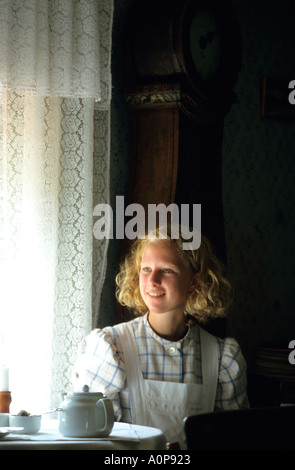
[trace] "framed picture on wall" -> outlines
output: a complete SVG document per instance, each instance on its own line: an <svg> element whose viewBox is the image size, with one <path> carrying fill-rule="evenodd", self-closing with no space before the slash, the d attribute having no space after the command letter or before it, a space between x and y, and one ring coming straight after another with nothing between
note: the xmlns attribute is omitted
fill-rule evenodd
<svg viewBox="0 0 295 470"><path fill-rule="evenodd" d="M295 95L294 88L288 88L290 83L291 85L292 80L264 76L262 80L261 109L261 117L264 118L295 120L295 103L292 104L291 94ZM295 88L295 76L294 78L294 86Z"/></svg>

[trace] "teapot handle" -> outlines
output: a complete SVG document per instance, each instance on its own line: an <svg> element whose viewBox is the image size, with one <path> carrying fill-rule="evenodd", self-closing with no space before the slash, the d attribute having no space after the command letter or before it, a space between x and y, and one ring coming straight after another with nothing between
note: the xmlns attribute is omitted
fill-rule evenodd
<svg viewBox="0 0 295 470"><path fill-rule="evenodd" d="M113 405L111 399L105 398L100 398L96 403L96 407L103 407L105 424L103 428L98 430L101 435L107 436L111 431L113 427L114 421L114 414Z"/></svg>

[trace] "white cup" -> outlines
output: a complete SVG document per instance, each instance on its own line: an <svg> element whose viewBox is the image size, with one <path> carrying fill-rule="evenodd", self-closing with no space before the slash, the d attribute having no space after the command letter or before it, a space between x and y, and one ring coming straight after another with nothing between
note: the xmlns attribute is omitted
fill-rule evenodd
<svg viewBox="0 0 295 470"><path fill-rule="evenodd" d="M9 413L0 413L0 427L8 427L9 425Z"/></svg>

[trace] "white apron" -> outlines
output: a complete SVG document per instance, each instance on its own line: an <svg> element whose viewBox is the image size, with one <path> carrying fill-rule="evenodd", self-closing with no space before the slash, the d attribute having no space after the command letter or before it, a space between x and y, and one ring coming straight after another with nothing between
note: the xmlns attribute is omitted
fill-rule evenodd
<svg viewBox="0 0 295 470"><path fill-rule="evenodd" d="M129 389L133 424L149 426L160 429L164 432L167 442L177 442L185 449L185 440L183 419L187 416L214 411L219 366L217 341L215 337L204 330L200 328L202 371L202 384L180 383L150 380L143 378L138 351L131 323L127 322L116 325L115 329L119 336L123 352L127 379L127 388Z"/></svg>

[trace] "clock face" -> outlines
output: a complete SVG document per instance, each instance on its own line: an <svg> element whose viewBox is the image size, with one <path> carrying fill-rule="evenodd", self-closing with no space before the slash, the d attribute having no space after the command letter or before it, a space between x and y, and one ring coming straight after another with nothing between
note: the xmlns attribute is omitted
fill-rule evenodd
<svg viewBox="0 0 295 470"><path fill-rule="evenodd" d="M190 50L193 62L199 76L206 81L213 78L219 64L221 52L221 36L216 17L208 10L200 8L195 11L190 24L190 32L189 36L190 46Z"/></svg>

